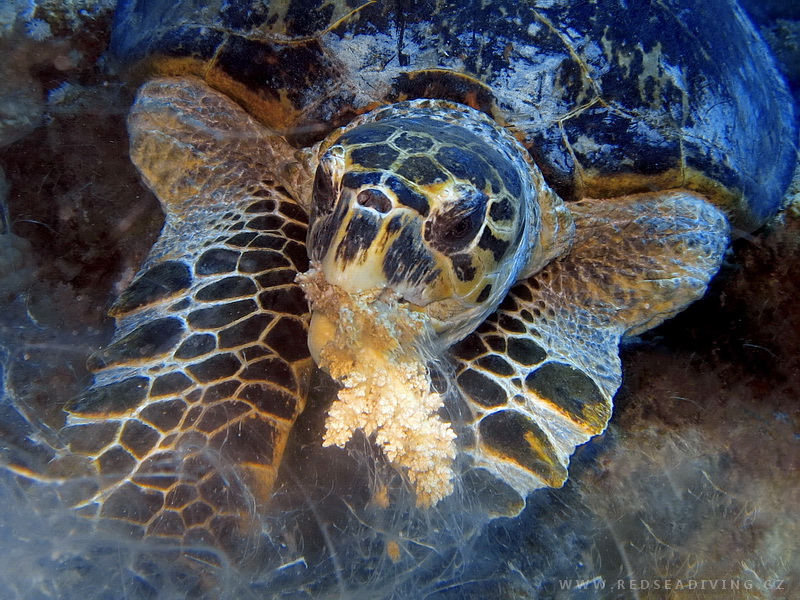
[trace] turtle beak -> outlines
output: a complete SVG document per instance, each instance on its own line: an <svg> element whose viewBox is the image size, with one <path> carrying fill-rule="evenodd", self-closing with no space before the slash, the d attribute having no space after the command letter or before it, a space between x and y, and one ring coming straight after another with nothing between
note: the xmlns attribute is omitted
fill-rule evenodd
<svg viewBox="0 0 800 600"><path fill-rule="evenodd" d="M311 319L308 330L308 346L312 358L317 365L322 364L321 351L327 344L335 339L337 327L326 314L315 310L311 315Z"/></svg>
<svg viewBox="0 0 800 600"><path fill-rule="evenodd" d="M392 207L388 200L382 201L377 190L365 198L365 194L344 188L341 193L335 210L331 213L313 220L309 233L309 247L312 262L326 285L347 296L341 296L342 304L356 303L365 308L375 303L375 314L385 314L387 302L401 302L409 311L424 312L427 305L452 293L448 279L443 276L436 257L422 240L422 219L414 210L400 206ZM312 315L309 330L309 346L314 359L319 365L321 349L337 335L337 329L343 326L342 319L328 311L319 311L312 301Z"/></svg>
<svg viewBox="0 0 800 600"><path fill-rule="evenodd" d="M319 259L324 274L329 283L336 285L348 293L357 293L376 288L384 288L389 284L383 269L382 256L388 242L387 215L359 205L350 196L355 196L351 190L344 190L339 204L346 209L341 216L334 214L325 226L329 228L335 228L326 247L313 245L315 257Z"/></svg>
<svg viewBox="0 0 800 600"><path fill-rule="evenodd" d="M404 301L419 307L423 307L452 293L443 277L436 257L422 240L422 218L414 211L404 206L393 206L389 198L378 190L369 190L368 194L344 188L333 213L314 220L309 233L309 247L312 261L318 262L326 281L349 294L375 293L384 290L400 297Z"/></svg>

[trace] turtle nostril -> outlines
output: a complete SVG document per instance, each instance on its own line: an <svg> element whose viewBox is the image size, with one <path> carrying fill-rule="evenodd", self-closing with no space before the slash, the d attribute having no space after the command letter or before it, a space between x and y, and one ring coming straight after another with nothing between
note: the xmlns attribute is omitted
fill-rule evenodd
<svg viewBox="0 0 800 600"><path fill-rule="evenodd" d="M357 201L359 205L373 209L380 213L388 213L392 207L392 202L385 194L378 190L372 189L367 189L360 192L357 197Z"/></svg>

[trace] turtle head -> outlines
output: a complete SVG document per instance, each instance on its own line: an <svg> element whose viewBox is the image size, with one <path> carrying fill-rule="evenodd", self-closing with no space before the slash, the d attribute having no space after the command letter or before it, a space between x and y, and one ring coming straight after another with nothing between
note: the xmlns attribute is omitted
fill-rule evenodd
<svg viewBox="0 0 800 600"><path fill-rule="evenodd" d="M445 397L433 383L429 366L445 348L474 330L499 304L513 284L554 257L563 245L555 235L560 205L517 140L480 111L442 101L420 100L376 109L330 135L317 148L318 163L312 192L308 247L312 268L297 278L310 302L309 348L315 361L341 385L337 401L329 408L323 445L344 446L357 429L381 446L392 464L405 469L417 492L419 506L432 505L454 490L452 465L456 455L455 432L441 417Z"/></svg>
<svg viewBox="0 0 800 600"><path fill-rule="evenodd" d="M538 238L540 217L530 162L524 148L509 134L480 111L442 101L425 100L391 105L371 112L323 141L314 183L308 244L311 261L320 268L327 282L352 295L383 289L409 308L428 316L436 337L445 347L469 333L498 305L529 260Z"/></svg>

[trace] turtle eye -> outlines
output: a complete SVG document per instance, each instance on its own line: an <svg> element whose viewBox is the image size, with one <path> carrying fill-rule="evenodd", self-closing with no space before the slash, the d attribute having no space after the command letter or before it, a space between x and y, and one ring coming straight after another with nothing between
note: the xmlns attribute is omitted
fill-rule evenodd
<svg viewBox="0 0 800 600"><path fill-rule="evenodd" d="M425 224L424 233L424 238L433 248L446 253L460 252L477 236L484 222L488 200L487 195L477 190L471 190L458 201L434 216Z"/></svg>
<svg viewBox="0 0 800 600"><path fill-rule="evenodd" d="M472 237L474 235L472 231L475 226L474 220L472 214L468 214L459 219L458 219L441 234L442 239L448 243L455 244L462 241L468 237Z"/></svg>
<svg viewBox="0 0 800 600"><path fill-rule="evenodd" d="M312 204L315 210L316 214L327 214L332 212L336 198L336 193L331 176L321 164L317 169L314 181L312 196Z"/></svg>
<svg viewBox="0 0 800 600"><path fill-rule="evenodd" d="M358 193L357 200L359 205L373 209L380 213L385 214L391 210L392 206L391 200L382 192L380 190L372 189L365 189Z"/></svg>

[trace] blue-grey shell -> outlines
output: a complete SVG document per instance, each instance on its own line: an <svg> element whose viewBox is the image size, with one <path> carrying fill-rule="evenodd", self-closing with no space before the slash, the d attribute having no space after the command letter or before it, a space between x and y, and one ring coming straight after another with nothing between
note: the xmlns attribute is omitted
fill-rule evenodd
<svg viewBox="0 0 800 600"><path fill-rule="evenodd" d="M776 212L795 165L795 126L790 97L761 39L734 0L708 0L687 5L676 0L600 0L592 3L563 0L528 2L464 0L444 5L431 1L357 3L352 0L298 0L280 4L239 0L195 0L176 3L165 0L121 0L112 43L117 56L174 71L176 58L189 63L181 69L204 74L210 83L235 97L260 119L283 132L300 146L311 142L376 104L416 97L441 97L485 108L522 138L553 188L566 200L681 187L697 190L725 209L735 227L754 230Z"/></svg>

